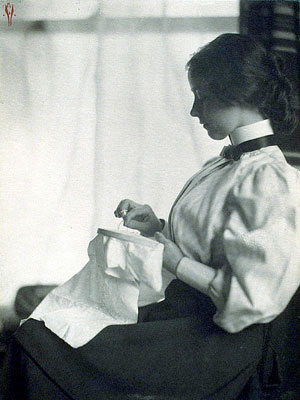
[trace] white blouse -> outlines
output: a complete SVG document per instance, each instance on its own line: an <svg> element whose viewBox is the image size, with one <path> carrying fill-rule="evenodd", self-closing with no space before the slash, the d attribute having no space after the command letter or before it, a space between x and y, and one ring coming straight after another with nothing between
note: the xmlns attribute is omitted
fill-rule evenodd
<svg viewBox="0 0 300 400"><path fill-rule="evenodd" d="M189 180L176 200L170 212L168 228L170 237L178 246L185 256L178 265L177 274L178 278L210 296L217 308L213 321L228 332L237 332L252 324L269 322L284 310L300 283L300 172L288 164L278 146L272 146L243 154L238 162L218 157L208 162L201 171L196 174ZM273 133L268 122L264 121L239 129L234 136L236 141L247 131L249 141L249 129L253 131L252 138Z"/></svg>

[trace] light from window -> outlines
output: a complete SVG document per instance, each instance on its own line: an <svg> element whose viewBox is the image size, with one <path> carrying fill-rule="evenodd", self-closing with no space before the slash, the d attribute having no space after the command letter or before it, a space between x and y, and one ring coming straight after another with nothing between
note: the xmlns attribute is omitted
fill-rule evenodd
<svg viewBox="0 0 300 400"><path fill-rule="evenodd" d="M239 16L239 0L100 0L99 6L101 15L105 17L122 17L126 18L135 17L186 17L235 17Z"/></svg>

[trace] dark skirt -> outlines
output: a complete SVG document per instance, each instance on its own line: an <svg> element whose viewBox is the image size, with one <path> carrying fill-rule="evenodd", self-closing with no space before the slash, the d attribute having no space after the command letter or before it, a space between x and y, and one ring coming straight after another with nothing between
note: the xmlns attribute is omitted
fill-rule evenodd
<svg viewBox="0 0 300 400"><path fill-rule="evenodd" d="M230 400L237 399L249 381L255 374L261 359L264 345L265 330L263 325L254 325L238 333L231 334L214 325L212 318L215 308L210 299L176 279L171 283L166 292L166 300L160 303L147 306L139 309L139 320L137 324L109 326L85 345L75 350L46 328L42 322L29 320L18 329L14 336L10 354L11 373L10 400L63 400L67 399L82 400L123 399L201 399Z"/></svg>

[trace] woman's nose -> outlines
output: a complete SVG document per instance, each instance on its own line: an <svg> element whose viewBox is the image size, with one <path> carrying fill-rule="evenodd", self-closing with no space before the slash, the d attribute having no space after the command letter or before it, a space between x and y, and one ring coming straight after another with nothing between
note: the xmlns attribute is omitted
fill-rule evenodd
<svg viewBox="0 0 300 400"><path fill-rule="evenodd" d="M195 117L199 116L198 114L198 110L197 110L195 102L194 102L190 111L190 115L193 117Z"/></svg>

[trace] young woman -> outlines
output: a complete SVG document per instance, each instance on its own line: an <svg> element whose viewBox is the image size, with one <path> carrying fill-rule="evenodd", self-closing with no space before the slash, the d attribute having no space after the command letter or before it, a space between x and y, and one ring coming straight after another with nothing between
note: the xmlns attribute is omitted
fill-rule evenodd
<svg viewBox="0 0 300 400"><path fill-rule="evenodd" d="M195 99L190 114L198 119L213 140L220 140L229 137L233 146L225 150L222 155L210 161L186 183L171 209L168 222L158 219L150 207L138 204L131 200L121 200L115 212L116 217L123 217L126 227L138 229L144 236L153 236L165 246L163 266L177 277L166 290L166 298L163 302L140 308L139 324L108 327L83 347L74 350L64 343L37 321L28 321L17 331L16 344L28 354L22 353L20 364L28 372L27 398L44 398L48 390L55 390L63 398L83 399L140 398L145 395L152 399L234 399L259 398L259 385L250 385L265 357L266 332L269 323L284 310L299 286L300 278L299 230L300 226L300 173L288 165L276 142L276 133L290 133L297 122L298 108L297 97L285 75L281 59L276 54L270 54L261 43L237 34L224 34L194 54L187 65L189 82ZM36 384L30 386L30 380L34 377ZM40 397L34 397L36 391Z"/></svg>
<svg viewBox="0 0 300 400"><path fill-rule="evenodd" d="M171 210L169 229L163 228L170 241L160 234L155 235L158 240L165 244L164 267L176 274L178 278L210 297L218 309L213 321L229 332L237 332L252 324L269 322L283 310L298 286L300 277L298 244L299 212L299 173L287 164L276 143L275 130L289 134L297 120L297 94L293 95L291 86L281 70L280 59L277 55L270 55L262 45L248 38L233 34L226 34L218 38L194 55L188 63L188 78L195 99L190 114L198 119L213 140L220 140L229 136L232 144L237 145L232 156L240 159L228 160L220 157L207 163L204 169L190 179ZM125 199L117 206L116 215L121 216L123 210L129 210L124 220L126 226L138 229L147 237L162 229L161 223L148 206L142 206Z"/></svg>

